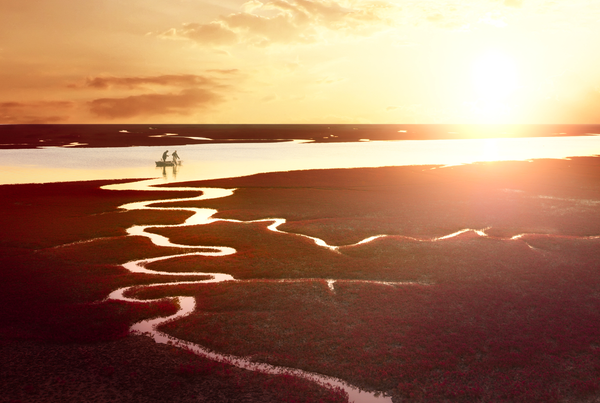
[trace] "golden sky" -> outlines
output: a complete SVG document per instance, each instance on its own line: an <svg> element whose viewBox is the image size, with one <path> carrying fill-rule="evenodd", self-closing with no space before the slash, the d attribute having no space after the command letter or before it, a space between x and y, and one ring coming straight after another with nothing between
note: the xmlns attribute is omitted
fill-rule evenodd
<svg viewBox="0 0 600 403"><path fill-rule="evenodd" d="M1 0L0 15L0 123L600 123L600 0L261 0Z"/></svg>

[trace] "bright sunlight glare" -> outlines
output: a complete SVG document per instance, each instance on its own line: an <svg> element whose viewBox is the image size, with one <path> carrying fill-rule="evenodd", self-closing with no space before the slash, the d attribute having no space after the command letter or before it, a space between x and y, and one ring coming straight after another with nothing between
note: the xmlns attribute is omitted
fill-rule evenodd
<svg viewBox="0 0 600 403"><path fill-rule="evenodd" d="M490 51L483 54L473 62L471 74L472 83L477 100L475 110L480 119L486 122L500 121L508 115L511 109L510 98L518 87L519 81L517 67L515 61L508 55L504 53L496 51Z"/></svg>

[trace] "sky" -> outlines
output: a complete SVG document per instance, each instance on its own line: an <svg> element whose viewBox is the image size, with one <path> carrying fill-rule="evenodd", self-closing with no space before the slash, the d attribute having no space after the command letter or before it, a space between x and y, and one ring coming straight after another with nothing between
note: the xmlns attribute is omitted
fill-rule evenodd
<svg viewBox="0 0 600 403"><path fill-rule="evenodd" d="M3 0L0 4L0 124L49 123L371 123L600 123L600 1L592 0L224 0Z"/></svg>

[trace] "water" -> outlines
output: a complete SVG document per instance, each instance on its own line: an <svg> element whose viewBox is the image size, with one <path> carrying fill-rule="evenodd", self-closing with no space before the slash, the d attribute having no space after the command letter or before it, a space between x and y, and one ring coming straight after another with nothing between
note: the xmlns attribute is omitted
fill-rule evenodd
<svg viewBox="0 0 600 403"><path fill-rule="evenodd" d="M524 160L542 158L562 158L600 155L600 136L574 136L564 137L443 140L412 140L338 143L304 143L298 142L235 144L209 144L169 147L170 152L177 150L184 163L179 169L168 168L156 168L154 162L159 159L166 147L82 148L73 147L13 150L0 150L0 184L21 183L36 183L103 179L160 178L171 181L201 180L250 175L256 173L311 169L420 165L455 165L480 161L503 160Z"/></svg>

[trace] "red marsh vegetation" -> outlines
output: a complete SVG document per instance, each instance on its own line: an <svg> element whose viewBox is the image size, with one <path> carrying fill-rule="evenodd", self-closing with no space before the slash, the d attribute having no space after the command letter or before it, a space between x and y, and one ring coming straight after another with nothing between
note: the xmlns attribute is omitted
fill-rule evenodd
<svg viewBox="0 0 600 403"><path fill-rule="evenodd" d="M45 184L7 185L0 187L0 204L3 212L0 222L4 231L0 242L2 282L0 296L4 308L0 314L0 333L7 337L62 341L115 339L127 333L128 325L132 320L154 314L150 305L117 303L113 302L99 305L91 303L104 297L118 285L136 284L141 278L116 265L98 261L94 255L82 256L60 254L63 250L80 244L70 244L100 237L124 237L127 228L135 223L156 224L178 223L190 215L184 212L159 213L144 211L125 212L116 208L121 204L155 197L162 198L172 197L173 192L115 192L98 188L108 182L92 181L85 182ZM156 304L161 312L170 312L176 309L171 303ZM112 254L113 250L100 248L95 251L97 255ZM128 260L128 252L122 253L120 263ZM199 192L184 192L190 197Z"/></svg>
<svg viewBox="0 0 600 403"><path fill-rule="evenodd" d="M200 358L171 347L157 345L149 338L128 336L130 326L141 319L174 314L178 308L173 302L134 303L115 301L99 302L118 287L173 281L172 277L130 273L119 265L133 259L181 253L183 249L159 248L143 237L126 237L126 229L132 225L160 225L180 223L190 216L188 212L127 211L118 209L121 204L152 199L195 196L200 192L142 191L104 191L100 186L117 181L91 181L85 182L0 186L1 225L3 229L0 246L0 341L2 401L108 401L138 401L142 402L195 401L202 397L217 402L241 401L290 402L344 402L345 396L312 383L281 376L267 376L248 372Z"/></svg>
<svg viewBox="0 0 600 403"><path fill-rule="evenodd" d="M145 297L164 295L195 295L199 306L193 315L163 327L172 334L230 354L251 355L258 360L329 374L367 388L389 392L396 401L434 402L447 401L586 401L600 394L600 270L600 163L598 158L575 158L569 161L497 162L445 168L419 167L289 172L196 183L192 185L238 188L231 198L168 204L217 208L217 217L246 220L281 217L289 221L279 229L319 237L333 245L346 245L377 234L392 235L364 244L340 247L339 254L314 245L313 241L265 231L266 223L214 223L207 226L188 227L175 234L172 229L155 229L181 242L195 244L228 242L241 252L219 261L223 271L248 281L201 287L185 286L139 291ZM197 266L216 270L217 260L192 256L181 263L185 271ZM348 281L369 278L373 280L401 281L416 280L424 284L390 285ZM485 230L487 237L468 232L449 239L431 240L467 228ZM267 279L297 279L302 277L323 279L304 282L275 282ZM175 269L174 262L155 262L156 267ZM331 291L324 279L340 279Z"/></svg>
<svg viewBox="0 0 600 403"><path fill-rule="evenodd" d="M188 183L193 186L238 188L233 196L224 199L164 204L163 206L189 206L219 208L216 217L246 220L279 217L286 218L288 222L279 229L319 237L333 245L342 245L357 242L369 236L382 234L424 237L444 236L465 228L482 229L490 226L490 235L511 236L524 232L572 235L597 235L600 219L593 201L599 199L600 164L597 158L582 158L569 160L537 160L533 162L490 162L443 168L424 166L302 171L263 174L246 177Z"/></svg>
<svg viewBox="0 0 600 403"><path fill-rule="evenodd" d="M220 257L191 256L154 262L148 268L164 271L197 271L229 273L241 281L209 284L139 287L132 293L141 298L182 295L194 295L198 306L192 315L164 325L161 330L221 352L245 356L261 361L335 376L367 389L389 392L395 402L538 402L593 401L600 393L600 222L600 158L576 158L570 161L496 162L453 167L408 167L288 172L185 184L191 186L238 188L232 196L220 199L155 204L217 208L217 217L244 220L286 218L282 234L267 230L268 222L243 223L223 222L177 228L155 228L150 231L168 236L176 244L236 247L237 254ZM164 282L167 276L130 274L118 264L134 259L188 251L157 247L141 237L125 237L125 229L132 224L168 224L182 222L188 213L167 211L119 211L116 206L130 201L163 198L162 192L120 192L100 190L101 181L65 184L2 186L3 228L18 228L2 237L2 312L0 318L2 341L20 346L33 340L46 349L49 341L73 347L92 342L111 351L121 351L129 325L142 318L173 313L176 308L171 302L94 304L117 287ZM272 385L268 396L258 401L343 401L344 397L288 377L263 377L197 358L177 362L176 371L167 370L167 377L181 392L179 402L194 388L234 390L240 396L256 400L254 385ZM123 361L110 361L107 354L92 371L108 374L131 368ZM311 235L341 248L334 252L292 233ZM32 389L13 372L10 381L19 386L18 399ZM467 228L485 231L486 236L471 231L446 239L435 239ZM387 235L367 243L352 245L365 237ZM150 356L165 351L145 344ZM213 387L197 386L210 377ZM71 243L101 237L89 243ZM162 356L176 357L171 349ZM149 385L158 376L149 374Z"/></svg>

